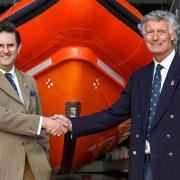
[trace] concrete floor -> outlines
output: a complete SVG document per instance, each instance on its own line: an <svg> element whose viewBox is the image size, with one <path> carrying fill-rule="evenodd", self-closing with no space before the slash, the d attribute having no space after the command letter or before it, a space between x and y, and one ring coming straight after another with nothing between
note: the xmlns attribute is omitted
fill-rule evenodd
<svg viewBox="0 0 180 180"><path fill-rule="evenodd" d="M61 175L53 177L52 180L127 180L127 175L121 175L119 174L118 176L118 174L111 176L112 175L98 174L72 174L70 175Z"/></svg>

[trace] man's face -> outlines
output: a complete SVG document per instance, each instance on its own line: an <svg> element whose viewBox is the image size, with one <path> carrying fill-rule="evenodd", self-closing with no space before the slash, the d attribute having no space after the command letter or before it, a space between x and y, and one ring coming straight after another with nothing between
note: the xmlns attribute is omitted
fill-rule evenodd
<svg viewBox="0 0 180 180"><path fill-rule="evenodd" d="M0 34L0 68L4 69L6 71L10 71L12 68L14 64L18 53L19 53L20 47L20 45L18 48L16 41L15 35L14 33L2 32Z"/></svg>
<svg viewBox="0 0 180 180"><path fill-rule="evenodd" d="M162 21L150 20L146 22L145 23L145 32L144 39L148 49L158 60L159 57L161 61L162 60L168 56L171 52L173 48L172 42L175 38L176 33L174 32L170 33L169 30L169 23L168 21L160 20Z"/></svg>

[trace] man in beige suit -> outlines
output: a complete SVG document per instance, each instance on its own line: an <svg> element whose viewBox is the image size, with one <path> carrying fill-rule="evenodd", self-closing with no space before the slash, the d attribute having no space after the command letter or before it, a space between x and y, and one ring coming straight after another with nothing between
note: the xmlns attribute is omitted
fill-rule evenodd
<svg viewBox="0 0 180 180"><path fill-rule="evenodd" d="M0 180L49 180L51 176L51 168L48 159L48 150L49 148L47 136L47 132L48 132L54 135L61 135L62 133L60 121L53 120L50 118L41 116L42 112L37 86L35 80L31 77L16 69L15 64L16 57L21 48L21 41L19 33L11 23L1 23L0 26L0 165Z"/></svg>

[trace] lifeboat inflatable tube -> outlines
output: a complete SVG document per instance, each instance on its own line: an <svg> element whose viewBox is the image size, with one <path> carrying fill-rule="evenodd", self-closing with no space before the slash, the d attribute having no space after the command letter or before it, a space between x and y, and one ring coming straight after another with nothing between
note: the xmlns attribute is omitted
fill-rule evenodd
<svg viewBox="0 0 180 180"><path fill-rule="evenodd" d="M109 107L120 95L126 84L131 73L142 66L150 62L151 57L137 28L141 15L138 11L124 0L119 0L115 1L109 0L22 0L10 8L0 16L0 22L9 21L15 23L22 37L22 50L16 62L16 66L23 71L35 77L37 81L40 93L44 115L49 116L56 114L65 114L65 104L70 103L81 103L81 110L80 115L88 115ZM59 173L67 173L75 171L84 165L91 162L101 155L115 148L125 139L129 136L130 130L130 124L128 120L116 127L107 131L71 140L70 134L59 137L50 136L50 161L53 168L58 169Z"/></svg>

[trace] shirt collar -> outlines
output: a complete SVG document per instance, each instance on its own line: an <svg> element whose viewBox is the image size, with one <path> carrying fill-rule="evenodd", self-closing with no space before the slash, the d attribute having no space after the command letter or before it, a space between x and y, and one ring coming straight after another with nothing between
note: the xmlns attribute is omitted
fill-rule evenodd
<svg viewBox="0 0 180 180"><path fill-rule="evenodd" d="M13 69L12 67L11 71L7 72L10 73L11 73L14 79L15 75L15 67L13 65ZM0 72L3 74L7 73L6 71L0 68Z"/></svg>
<svg viewBox="0 0 180 180"><path fill-rule="evenodd" d="M168 70L169 70L169 68L172 62L175 55L175 51L173 48L173 51L168 55L170 56L168 56L160 63L159 63L154 59L156 58L153 58L154 64L155 65L154 67L156 70L156 66L159 64L161 64L163 67L164 68Z"/></svg>

